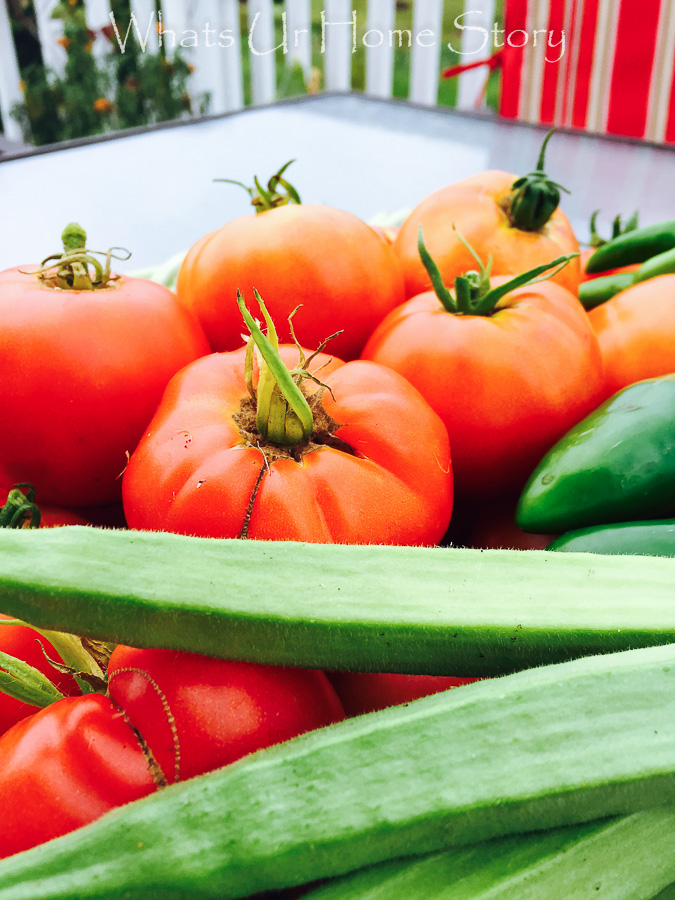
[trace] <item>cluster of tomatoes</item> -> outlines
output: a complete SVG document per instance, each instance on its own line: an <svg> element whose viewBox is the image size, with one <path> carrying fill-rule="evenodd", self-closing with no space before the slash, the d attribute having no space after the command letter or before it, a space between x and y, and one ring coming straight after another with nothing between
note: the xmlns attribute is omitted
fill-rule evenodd
<svg viewBox="0 0 675 900"><path fill-rule="evenodd" d="M63 254L0 273L0 404L5 431L0 449L0 490L30 481L39 502L62 510L44 514L47 524L101 523L219 538L435 545L454 527L453 502L471 512L468 544L490 546L511 532L514 500L539 460L562 435L623 384L673 370L675 361L650 350L649 328L626 325L628 313L588 315L576 296L583 276L577 239L559 205L558 187L545 176L542 156L537 170L521 180L502 172L485 172L444 188L424 200L397 230L376 230L344 211L302 203L281 172L251 194L256 212L203 237L188 253L180 272L176 294L150 281L115 275L89 252L81 229L66 228ZM171 651L117 647L99 659L103 688L53 664L58 650L32 629L12 623L0 625L0 649L45 673L65 696L41 711L9 696L0 700L0 788L6 810L0 823L0 857L17 852L83 825L115 806L269 745L343 718L457 685L462 679L323 673L212 660ZM520 536L509 545L541 547L543 538ZM264 334L250 313L265 320Z"/></svg>

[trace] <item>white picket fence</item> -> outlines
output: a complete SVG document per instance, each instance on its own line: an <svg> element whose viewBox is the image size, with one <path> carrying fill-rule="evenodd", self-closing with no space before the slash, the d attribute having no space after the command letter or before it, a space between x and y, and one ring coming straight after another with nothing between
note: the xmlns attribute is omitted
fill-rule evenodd
<svg viewBox="0 0 675 900"><path fill-rule="evenodd" d="M396 33L396 0L368 0L366 23L358 21L350 0L324 0L321 53L312 52L311 21L311 0L287 0L282 6L287 44L275 51L274 0L248 0L248 41L244 35L244 51L250 54L252 104L267 104L276 100L277 65L301 65L308 81L318 57L323 73L322 83L327 91L345 91L351 89L351 71L355 39L366 48L366 94L383 99L392 95L394 70L394 50L401 40L410 53L409 99L417 104L436 105L438 93L444 0L414 0L412 33ZM194 68L191 86L193 93L209 92L211 114L237 110L244 105L241 46L240 7L238 0L161 0L161 27L165 32L160 38L154 0L131 0L131 7L138 30L129 34L129 40L138 40L139 32L149 51L154 51L162 39L168 53L183 40L183 53ZM7 0L0 0L0 110L7 140L21 140L20 129L9 113L13 105L23 101L16 51L11 34ZM33 0L44 63L57 72L63 71L67 54L58 42L62 32L61 21L50 16L58 0ZM460 76L458 107L471 108L479 100L486 72L478 68ZM495 19L495 0L466 1L464 22L490 29ZM96 31L111 23L109 0L85 0L88 26ZM465 61L481 58L482 31L463 29L461 51ZM105 52L105 41L97 40L93 52ZM121 29L120 38L124 40L127 33Z"/></svg>

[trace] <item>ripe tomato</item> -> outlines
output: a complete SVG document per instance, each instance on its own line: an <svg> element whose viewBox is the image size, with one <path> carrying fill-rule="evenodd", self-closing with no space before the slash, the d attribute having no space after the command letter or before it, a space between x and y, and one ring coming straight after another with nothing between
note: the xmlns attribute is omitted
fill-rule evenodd
<svg viewBox="0 0 675 900"><path fill-rule="evenodd" d="M323 672L213 659L189 653L118 646L113 652L108 669L110 697L123 709L130 722L142 735L169 784L192 777L230 763L256 750L291 739L303 733L344 719L344 711L333 688Z"/></svg>
<svg viewBox="0 0 675 900"><path fill-rule="evenodd" d="M341 702L348 717L365 714L400 704L407 703L443 691L481 680L477 678L462 678L451 676L437 676L373 673L329 672L328 676Z"/></svg>
<svg viewBox="0 0 675 900"><path fill-rule="evenodd" d="M588 316L599 342L605 371L605 399L627 386L638 381L675 372L675 274L665 274L630 287L589 312Z"/></svg>
<svg viewBox="0 0 675 900"><path fill-rule="evenodd" d="M146 795L163 786L229 764L244 755L345 718L344 711L326 676L321 672L210 659L199 655L165 650L141 650L120 646L114 651L109 664L109 698L94 694L61 700L20 722L0 738L0 794L3 799L3 815L0 819L0 859L88 824L113 808Z"/></svg>
<svg viewBox="0 0 675 900"><path fill-rule="evenodd" d="M209 347L198 323L167 289L150 281L123 277L97 290L67 290L14 268L0 274L0 418L8 424L0 452L0 483L9 484L24 480L34 483L40 502L67 507L106 504L119 500L123 468L149 421L171 376L187 363L208 352Z"/></svg>
<svg viewBox="0 0 675 900"><path fill-rule="evenodd" d="M602 365L599 349L586 314L578 300L558 284L548 281L516 289L502 298L492 315L464 315L448 313L433 292L424 293L394 310L373 333L362 356L393 368L414 385L443 420L449 432L457 493L477 497L516 494L548 448L599 403L602 390ZM496 287L507 279L493 279Z"/></svg>
<svg viewBox="0 0 675 900"><path fill-rule="evenodd" d="M319 372L332 391L323 392L322 411L315 411L315 433L299 451L265 444L252 422L245 426L238 417L249 397L244 375L244 349L231 353L214 354L190 365L172 379L157 413L127 467L123 486L125 511L130 528L171 531L200 536L344 543L433 544L442 538L449 522L452 508L452 477L447 433L442 423L414 387L388 368L359 360ZM281 348L287 367L297 360L296 348ZM314 360L319 367L325 356Z"/></svg>
<svg viewBox="0 0 675 900"><path fill-rule="evenodd" d="M428 249L438 266L445 283L451 284L456 276L475 268L475 260L458 235L462 236L486 263L490 254L493 260L492 274L496 276L519 274L563 255L579 252L579 244L564 213L558 208L541 228L531 231L515 227L507 212L511 188L516 176L500 171L488 171L465 179L434 192L416 207L403 224L394 244L394 249L404 273L406 296L410 298L430 289L431 282L418 254L418 233L421 225ZM551 279L576 294L580 280L580 265L576 258Z"/></svg>
<svg viewBox="0 0 675 900"><path fill-rule="evenodd" d="M50 642L33 629L23 625L3 624L0 627L0 651L8 654L29 664L47 676L61 692L68 696L81 693L72 677L57 670L49 662L47 657L61 663L61 658ZM0 692L0 735L6 731L18 721L37 712L37 708ZM6 620L11 618L0 613L0 619Z"/></svg>
<svg viewBox="0 0 675 900"><path fill-rule="evenodd" d="M372 330L387 313L404 300L403 281L397 261L389 245L361 220L344 211L317 205L289 205L233 220L220 229L202 238L189 252L180 270L177 287L178 299L197 314L214 351L234 350L242 345L242 323L236 301L237 289L249 296L254 287L260 291L278 328L280 340L290 341L287 318L298 304L302 304L293 321L299 342L314 348L331 333L344 330L331 344L331 350L344 359L352 359L358 356Z"/></svg>
<svg viewBox="0 0 675 900"><path fill-rule="evenodd" d="M18 723L0 738L0 794L3 804L0 819L0 858L10 856L90 823L115 807L147 795L157 789L138 739L112 701L98 694L62 699Z"/></svg>

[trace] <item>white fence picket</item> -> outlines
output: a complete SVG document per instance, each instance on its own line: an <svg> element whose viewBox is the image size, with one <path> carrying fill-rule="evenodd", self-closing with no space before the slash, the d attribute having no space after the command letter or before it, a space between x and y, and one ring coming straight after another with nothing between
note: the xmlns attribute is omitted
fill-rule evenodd
<svg viewBox="0 0 675 900"><path fill-rule="evenodd" d="M286 56L286 62L289 67L299 63L303 70L307 82L311 74L312 55L311 0L286 0L287 33L288 43L288 52Z"/></svg>
<svg viewBox="0 0 675 900"><path fill-rule="evenodd" d="M93 53L99 58L105 55L109 49L107 40L104 36L100 34L100 29L105 26L110 24L110 19L109 15L111 9L109 0L85 0L85 12L87 24L90 29L96 33L96 37L93 44Z"/></svg>
<svg viewBox="0 0 675 900"><path fill-rule="evenodd" d="M386 98L392 96L394 67L394 49L393 30L395 26L396 0L369 0L368 7L367 31L363 39L366 46L366 93L376 97Z"/></svg>
<svg viewBox="0 0 675 900"><path fill-rule="evenodd" d="M130 0L131 13L133 18L129 35L129 40L139 43L143 52L156 53L158 49L159 38L158 33L158 21L156 13L154 0Z"/></svg>
<svg viewBox="0 0 675 900"><path fill-rule="evenodd" d="M186 31L190 26L194 4L194 0L161 0L161 27L159 37L159 45L164 48L167 58L172 59L182 40L186 45L192 42L186 39ZM192 48L183 46L184 57L191 62Z"/></svg>
<svg viewBox="0 0 675 900"><path fill-rule="evenodd" d="M438 97L438 92L443 15L443 0L417 0L414 5L413 18L413 37L409 97L411 101L426 105L436 105Z"/></svg>
<svg viewBox="0 0 675 900"><path fill-rule="evenodd" d="M251 72L251 84L252 100L255 105L270 103L276 99L276 76L274 14L272 0L249 0L249 45Z"/></svg>
<svg viewBox="0 0 675 900"><path fill-rule="evenodd" d="M63 25L62 20L52 18L52 13L58 4L58 0L34 0L34 8L38 32L40 40L42 56L45 65L58 74L62 74L64 70L66 61L66 50L57 42L63 35Z"/></svg>
<svg viewBox="0 0 675 900"><path fill-rule="evenodd" d="M325 9L321 11L322 35L321 51L324 56L325 86L327 90L338 91L349 91L351 86L352 55L356 44L357 13L352 8L352 0L325 0Z"/></svg>
<svg viewBox="0 0 675 900"><path fill-rule="evenodd" d="M21 129L18 124L11 116L11 110L15 103L23 103L23 96L20 85L21 79L16 52L13 40L7 7L5 0L0 0L0 109L5 137L11 141L20 141L22 137Z"/></svg>
<svg viewBox="0 0 675 900"><path fill-rule="evenodd" d="M221 16L222 26L226 33L230 32L234 42L222 53L225 100L224 105L224 111L230 111L238 109L244 106L243 90L239 4L238 0L221 0L222 7Z"/></svg>
<svg viewBox="0 0 675 900"><path fill-rule="evenodd" d="M490 42L491 33L495 20L495 0L481 0L479 11L472 8L476 6L475 0L467 0L464 13L459 22L465 27L462 31L461 54L461 63L468 63L486 58L494 51ZM485 86L489 73L486 67L479 67L463 73L458 76L457 108L468 109L474 108L484 102Z"/></svg>

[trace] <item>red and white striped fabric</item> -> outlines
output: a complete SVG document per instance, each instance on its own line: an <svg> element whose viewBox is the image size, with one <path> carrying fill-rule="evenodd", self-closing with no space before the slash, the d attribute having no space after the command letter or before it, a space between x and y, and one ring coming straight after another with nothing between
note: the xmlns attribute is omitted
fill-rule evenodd
<svg viewBox="0 0 675 900"><path fill-rule="evenodd" d="M660 143L675 143L675 0L505 0L505 15L500 40L505 45L488 61L493 67L496 61L502 68L501 115L530 122L579 128L591 131L651 140ZM561 33L564 29L564 52L561 56ZM533 40L535 30L539 32L536 47Z"/></svg>

